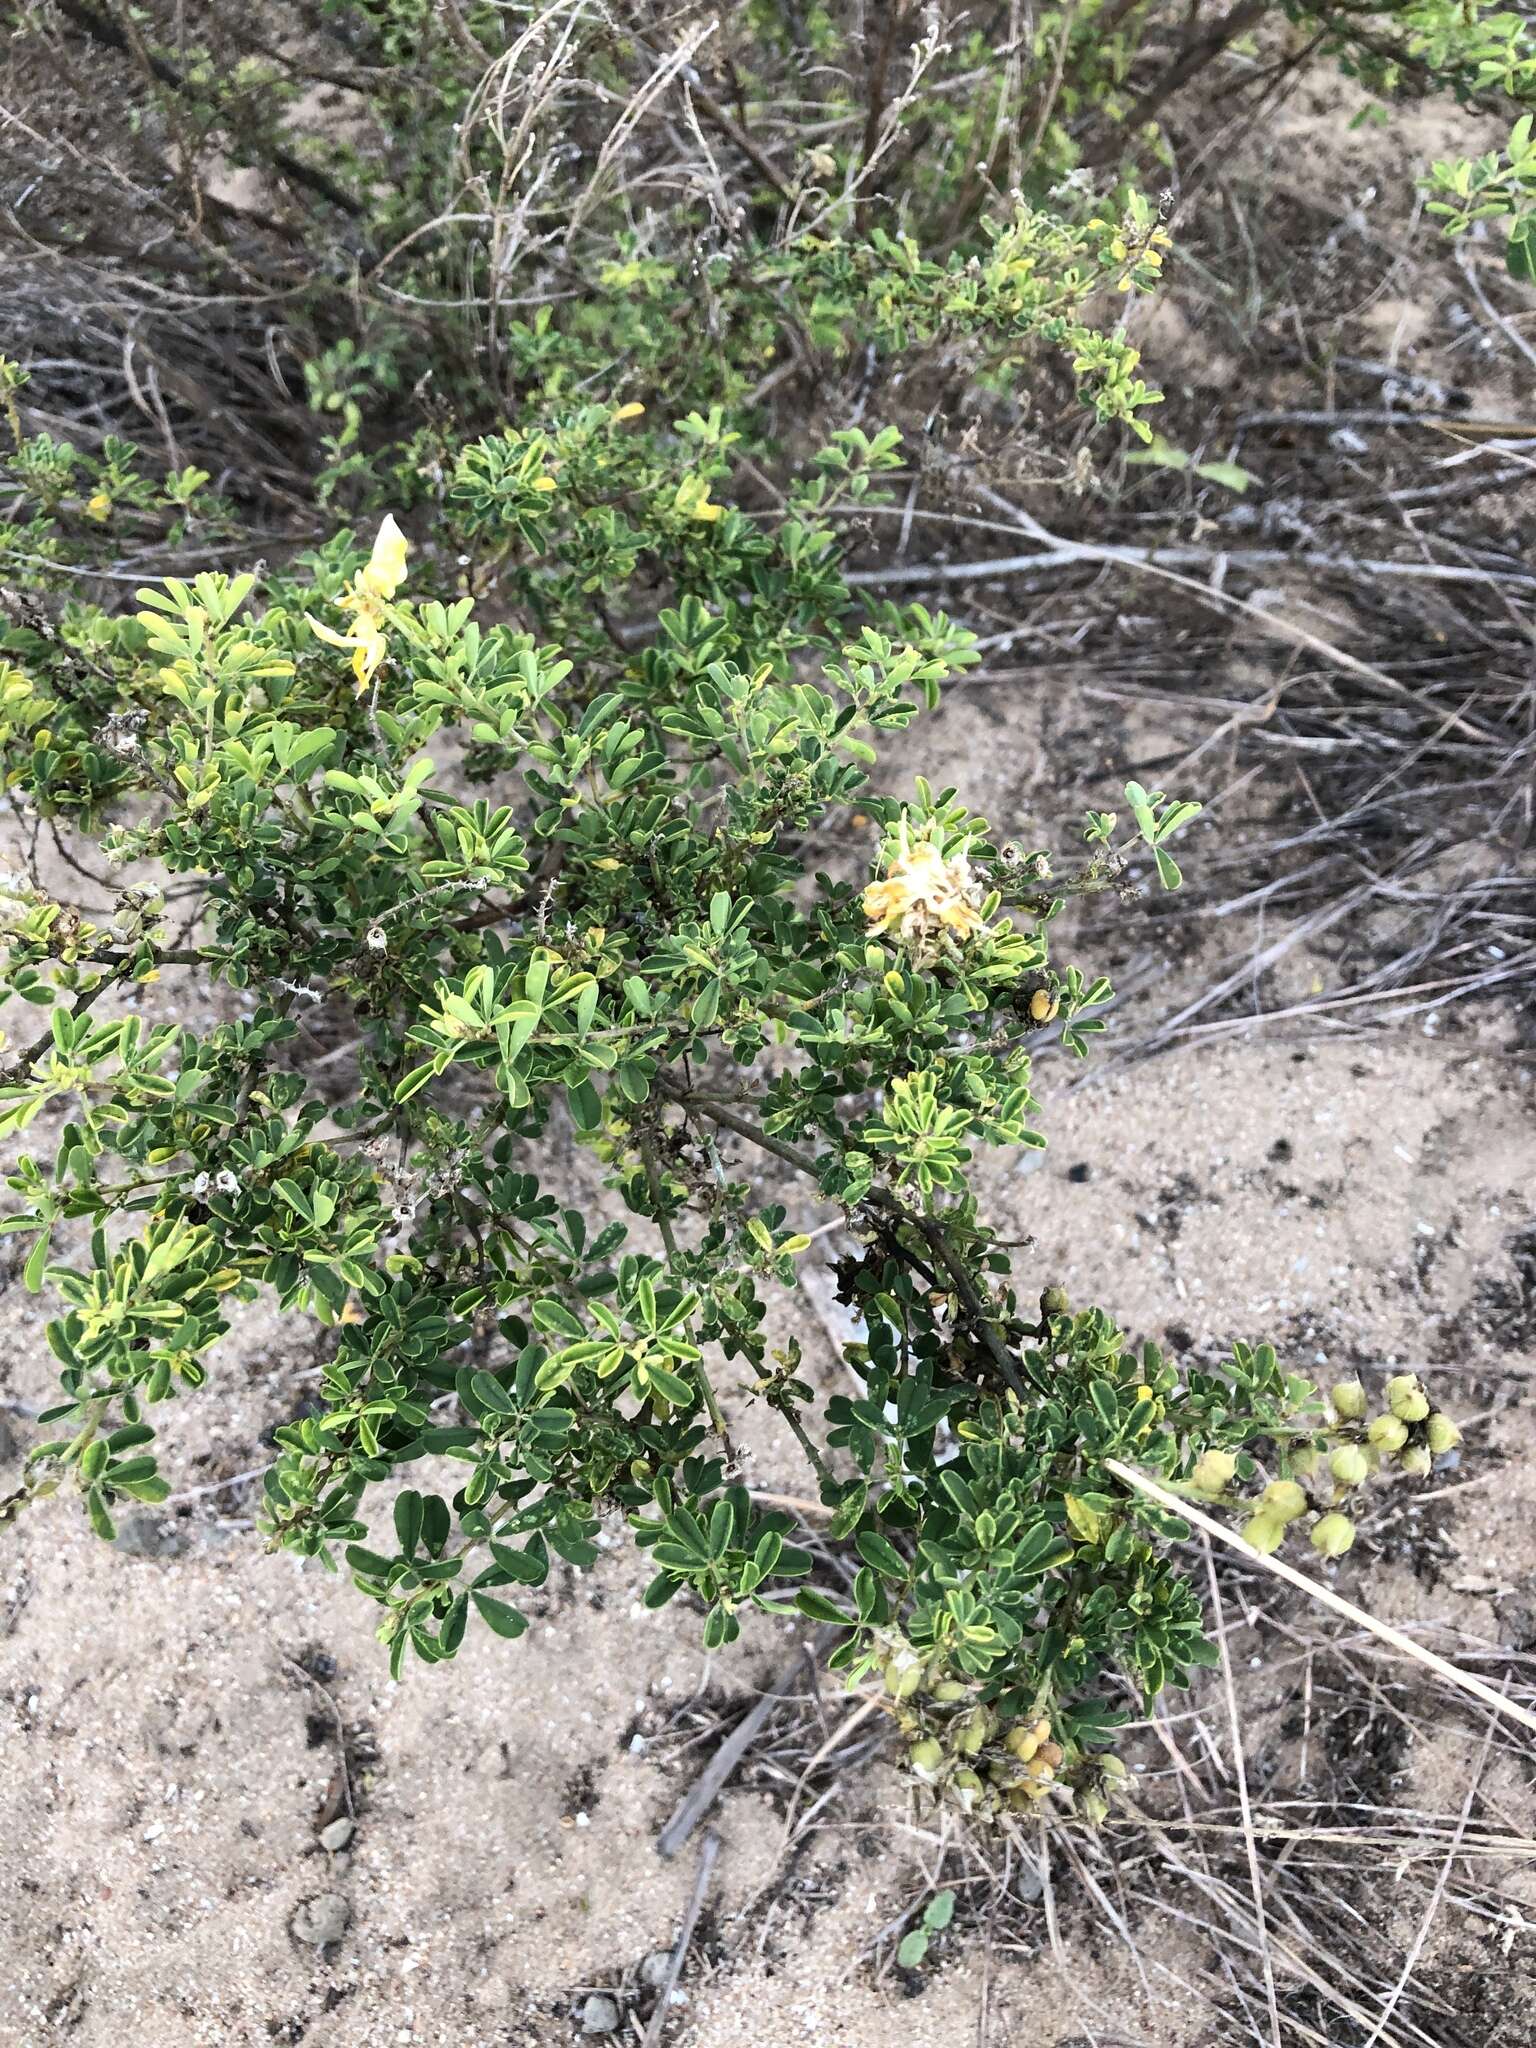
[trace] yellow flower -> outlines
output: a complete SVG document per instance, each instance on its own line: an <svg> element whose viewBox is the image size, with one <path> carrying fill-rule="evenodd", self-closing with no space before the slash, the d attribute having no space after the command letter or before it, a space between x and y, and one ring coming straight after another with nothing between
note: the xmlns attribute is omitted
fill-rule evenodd
<svg viewBox="0 0 1536 2048"><path fill-rule="evenodd" d="M710 485L708 481L697 476L686 476L679 486L674 499L675 509L697 521L712 522L719 520L722 507L710 501Z"/></svg>
<svg viewBox="0 0 1536 2048"><path fill-rule="evenodd" d="M85 503L84 510L89 517L98 522L105 522L110 516L112 509L112 500L105 491L98 491Z"/></svg>
<svg viewBox="0 0 1536 2048"><path fill-rule="evenodd" d="M983 929L984 923L979 906L981 892L963 852L946 860L938 844L925 840L909 846L902 824L899 849L884 878L866 886L861 904L873 935L893 931L919 955L931 954L939 937L946 932L962 943Z"/></svg>
<svg viewBox="0 0 1536 2048"><path fill-rule="evenodd" d="M642 416L645 411L645 406L638 402L629 402L617 408L612 415L614 422L622 422Z"/></svg>
<svg viewBox="0 0 1536 2048"><path fill-rule="evenodd" d="M389 649L385 632L385 609L404 580L409 544L392 515L387 515L380 527L369 562L337 600L338 608L352 617L352 631L342 634L306 613L306 618L316 636L327 644L351 651L358 695L367 689Z"/></svg>
<svg viewBox="0 0 1536 2048"><path fill-rule="evenodd" d="M543 493L554 492L557 488L557 483L554 477L547 475L542 475L534 480L530 488Z"/></svg>

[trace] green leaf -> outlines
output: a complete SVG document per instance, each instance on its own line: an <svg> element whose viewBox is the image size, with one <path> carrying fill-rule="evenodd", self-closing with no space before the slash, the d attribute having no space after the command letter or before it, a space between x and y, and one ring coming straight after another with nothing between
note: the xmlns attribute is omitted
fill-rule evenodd
<svg viewBox="0 0 1536 2048"><path fill-rule="evenodd" d="M855 1545L861 1557L878 1572L888 1578L899 1581L908 1577L910 1567L885 1537L877 1532L863 1531L855 1538Z"/></svg>
<svg viewBox="0 0 1536 2048"><path fill-rule="evenodd" d="M51 1239L51 1226L39 1234L26 1261L23 1273L24 1285L27 1291L34 1294L40 1291L43 1281Z"/></svg>
<svg viewBox="0 0 1536 2048"><path fill-rule="evenodd" d="M852 1626L855 1618L838 1607L834 1602L814 1588L802 1588L795 1594L794 1605L801 1613L814 1620Z"/></svg>
<svg viewBox="0 0 1536 2048"><path fill-rule="evenodd" d="M920 1927L907 1932L898 1947L896 1960L903 1968L914 1969L924 1961L929 1947L929 1935Z"/></svg>
<svg viewBox="0 0 1536 2048"><path fill-rule="evenodd" d="M386 1578L391 1570L391 1564L389 1560L360 1545L353 1544L348 1546L345 1553L348 1564L355 1571L366 1577L375 1578Z"/></svg>
<svg viewBox="0 0 1536 2048"><path fill-rule="evenodd" d="M1202 478L1222 485L1240 494L1245 493L1255 480L1254 475L1237 463L1220 459L1200 463L1196 466L1195 474Z"/></svg>
<svg viewBox="0 0 1536 2048"><path fill-rule="evenodd" d="M545 1297L534 1302L530 1312L535 1325L542 1330L575 1340L580 1340L586 1336L583 1326L570 1310L557 1300Z"/></svg>
<svg viewBox="0 0 1536 2048"><path fill-rule="evenodd" d="M513 1640L521 1636L528 1627L527 1619L519 1610L480 1592L472 1592L471 1597L477 1611L494 1633L503 1638Z"/></svg>
<svg viewBox="0 0 1536 2048"><path fill-rule="evenodd" d="M394 1523L401 1552L408 1557L414 1554L421 1535L423 1520L423 1504L421 1494L408 1489L397 1498L394 1509Z"/></svg>

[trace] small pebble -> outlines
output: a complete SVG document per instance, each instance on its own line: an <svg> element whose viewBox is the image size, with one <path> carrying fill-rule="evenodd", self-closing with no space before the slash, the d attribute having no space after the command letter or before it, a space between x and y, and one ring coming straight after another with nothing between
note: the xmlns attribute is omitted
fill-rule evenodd
<svg viewBox="0 0 1536 2048"><path fill-rule="evenodd" d="M319 1948L325 1948L339 1942L347 1931L351 1917L351 1906L343 1894L333 1891L322 1893L300 1905L290 1921L290 1931L297 1940Z"/></svg>
<svg viewBox="0 0 1536 2048"><path fill-rule="evenodd" d="M350 1871L352 1860L350 1853L346 1852L338 1852L331 1857L331 1871L333 1876L339 1879L344 1876Z"/></svg>
<svg viewBox="0 0 1536 2048"><path fill-rule="evenodd" d="M1028 1903L1039 1899L1044 1893L1044 1880L1038 1865L1028 1860L1023 1860L1018 1867L1014 1882L1013 1895L1023 1902Z"/></svg>
<svg viewBox="0 0 1536 2048"><path fill-rule="evenodd" d="M188 1548L188 1535L177 1523L149 1512L138 1512L126 1516L119 1525L114 1547L129 1555L145 1558L176 1557Z"/></svg>
<svg viewBox="0 0 1536 2048"><path fill-rule="evenodd" d="M343 1816L334 1820L320 1831L318 1838L321 1847L331 1853L339 1852L347 1848L355 1832L355 1821L349 1817Z"/></svg>
<svg viewBox="0 0 1536 2048"><path fill-rule="evenodd" d="M660 1990L665 1984L671 1967L672 1951L667 1949L657 1949L647 1954L641 1962L639 1975L642 1985L651 1990Z"/></svg>
<svg viewBox="0 0 1536 2048"><path fill-rule="evenodd" d="M588 1996L581 2009L580 2022L582 2034L589 2036L599 2036L614 2033L621 2025L621 2011L617 2001L607 1993L595 1992Z"/></svg>

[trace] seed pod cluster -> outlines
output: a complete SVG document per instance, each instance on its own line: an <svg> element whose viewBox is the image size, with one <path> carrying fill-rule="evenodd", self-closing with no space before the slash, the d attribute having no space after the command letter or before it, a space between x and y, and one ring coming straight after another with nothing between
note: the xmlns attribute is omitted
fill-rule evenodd
<svg viewBox="0 0 1536 2048"><path fill-rule="evenodd" d="M1269 1482L1257 1501L1239 1499L1233 1492L1238 1460L1226 1450L1208 1449L1198 1458L1185 1483L1192 1497L1247 1509L1244 1537L1265 1556L1278 1549L1292 1527L1311 1516L1310 1542L1322 1556L1333 1561L1346 1553L1355 1539L1355 1526L1341 1504L1374 1474L1388 1468L1419 1478L1430 1473L1434 1459L1454 1449L1462 1436L1452 1419L1433 1410L1421 1381L1413 1373L1402 1373L1387 1382L1385 1408L1373 1417L1366 1389L1357 1378L1341 1382L1330 1390L1332 1421L1322 1445L1297 1450L1290 1458L1290 1476Z"/></svg>
<svg viewBox="0 0 1536 2048"><path fill-rule="evenodd" d="M939 1800L970 1816L985 1819L1027 1812L1054 1791L1090 1821L1101 1820L1108 1811L1109 1795L1127 1774L1116 1757L1074 1758L1070 1765L1063 1745L1054 1739L1048 1715L1007 1721L981 1695L977 1685L951 1675L940 1659L926 1659L900 1639L886 1642L875 1663L907 1747L907 1765L913 1777Z"/></svg>
<svg viewBox="0 0 1536 2048"><path fill-rule="evenodd" d="M1391 1466L1411 1477L1425 1477L1431 1471L1434 1459L1451 1451L1461 1442L1461 1431L1450 1417L1432 1409L1425 1387L1415 1373L1393 1375L1386 1387L1386 1408L1368 1420L1363 1400L1349 1419L1364 1423L1363 1443L1352 1447L1371 1471ZM1333 1389L1334 1406L1338 1409L1341 1390L1349 1397L1358 1386L1357 1381L1346 1389Z"/></svg>

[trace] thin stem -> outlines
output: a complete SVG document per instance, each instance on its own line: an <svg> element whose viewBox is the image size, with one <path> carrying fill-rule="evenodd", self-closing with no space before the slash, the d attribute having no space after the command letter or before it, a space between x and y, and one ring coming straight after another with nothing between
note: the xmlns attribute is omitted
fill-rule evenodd
<svg viewBox="0 0 1536 2048"><path fill-rule="evenodd" d="M864 1199L874 1207L888 1211L917 1230L945 1270L990 1359L1019 1398L1027 1398L1027 1390L997 1329L998 1315L983 1300L963 1264L955 1257L939 1221L913 1211L888 1190L876 1188ZM813 1178L817 1178L815 1158L798 1148L770 1136L751 1121L722 1106L693 1096L662 1076L659 1085L686 1110L694 1110L724 1128L729 1129Z"/></svg>

